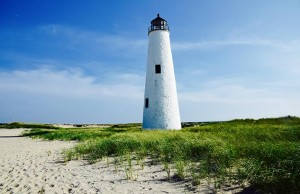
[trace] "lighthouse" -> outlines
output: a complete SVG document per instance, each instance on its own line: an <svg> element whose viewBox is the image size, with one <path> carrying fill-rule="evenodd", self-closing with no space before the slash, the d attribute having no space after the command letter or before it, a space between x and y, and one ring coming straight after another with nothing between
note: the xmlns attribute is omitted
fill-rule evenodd
<svg viewBox="0 0 300 194"><path fill-rule="evenodd" d="M176 83L172 56L170 42L170 34L167 22L157 14L157 17L151 21L151 25L148 29L148 39L149 37L148 49L147 68L144 99L143 118L143 129L173 129L177 130L181 129L181 125L177 94Z"/></svg>

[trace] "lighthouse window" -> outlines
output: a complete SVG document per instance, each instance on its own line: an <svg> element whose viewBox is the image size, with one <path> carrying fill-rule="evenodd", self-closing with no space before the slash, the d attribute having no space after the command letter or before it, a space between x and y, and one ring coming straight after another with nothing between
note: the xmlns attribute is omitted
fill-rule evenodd
<svg viewBox="0 0 300 194"><path fill-rule="evenodd" d="M155 65L155 72L156 74L160 74L161 72L161 65Z"/></svg>
<svg viewBox="0 0 300 194"><path fill-rule="evenodd" d="M145 108L148 108L149 106L149 98L146 98L145 101Z"/></svg>

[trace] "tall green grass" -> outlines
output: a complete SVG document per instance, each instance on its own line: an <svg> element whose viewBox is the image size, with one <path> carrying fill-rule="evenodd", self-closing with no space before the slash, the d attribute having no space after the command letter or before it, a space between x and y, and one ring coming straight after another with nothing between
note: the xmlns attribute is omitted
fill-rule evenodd
<svg viewBox="0 0 300 194"><path fill-rule="evenodd" d="M115 125L110 127L96 128L56 128L56 130L51 130L43 128L36 128L29 131L25 131L23 135L24 136L28 136L47 139L50 140L67 140L65 141L75 140L79 141L92 140L105 138L117 133L130 132L137 131L141 131L141 128L133 127L130 125L126 128L122 125Z"/></svg>
<svg viewBox="0 0 300 194"><path fill-rule="evenodd" d="M166 172L166 177L171 178L170 172L170 168L175 168L176 173L173 177L179 180L186 179L192 181L193 184L199 184L204 178L208 182L215 183L214 187L218 188L227 183L249 183L253 186L266 192L277 193L300 193L300 119L296 117L283 117L285 118L252 120L252 119L213 123L197 123L197 125L191 125L179 131L165 131L161 130L149 131L142 131L140 125L131 125L113 126L109 128L91 129L68 129L46 130L33 130L25 135L41 137L48 139L78 140L83 142L73 148L65 152L66 161L79 158L83 158L93 162L108 157L113 157L117 159L126 158L128 164L131 164L131 159L135 159L141 161L147 157L163 165Z"/></svg>
<svg viewBox="0 0 300 194"><path fill-rule="evenodd" d="M50 129L58 129L58 127L56 127L50 124L31 124L20 122L14 122L10 123L0 124L0 128L12 129L17 128L28 128L33 129L37 128Z"/></svg>

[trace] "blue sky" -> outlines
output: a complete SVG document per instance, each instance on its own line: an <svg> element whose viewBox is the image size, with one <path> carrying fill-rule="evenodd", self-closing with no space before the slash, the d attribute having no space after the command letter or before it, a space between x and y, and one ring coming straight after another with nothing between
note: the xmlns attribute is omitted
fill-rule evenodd
<svg viewBox="0 0 300 194"><path fill-rule="evenodd" d="M31 0L33 1L1 0L0 5L0 122L11 122L15 121L53 123L117 123L142 122L143 97L146 69L148 36L146 30L158 12L169 23L172 50L176 77L180 110L182 121L207 121L246 118L276 117L290 115L300 116L300 0L281 1L271 0L229 0L196 0L182 1L176 0L152 1L124 0L107 1L95 0L85 1Z"/></svg>

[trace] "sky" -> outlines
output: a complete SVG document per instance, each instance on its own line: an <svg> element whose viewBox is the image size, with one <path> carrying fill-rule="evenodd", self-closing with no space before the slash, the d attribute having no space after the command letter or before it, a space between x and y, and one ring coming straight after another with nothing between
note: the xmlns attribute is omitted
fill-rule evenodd
<svg viewBox="0 0 300 194"><path fill-rule="evenodd" d="M0 0L0 122L67 123L121 123L142 122L143 100L146 71L148 36L147 30L157 13L168 22L170 29L170 38L176 78L181 121L217 121L241 118L260 118L288 116L300 116L300 0L294 0L200 0L181 1L177 0L116 0L112 1L98 0L83 1L59 0Z"/></svg>

